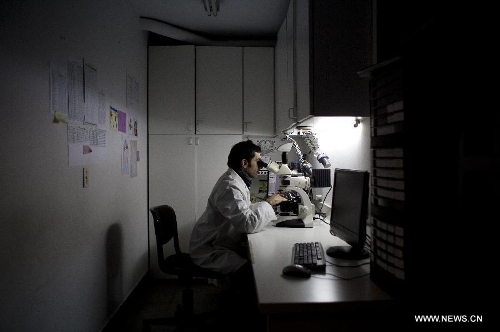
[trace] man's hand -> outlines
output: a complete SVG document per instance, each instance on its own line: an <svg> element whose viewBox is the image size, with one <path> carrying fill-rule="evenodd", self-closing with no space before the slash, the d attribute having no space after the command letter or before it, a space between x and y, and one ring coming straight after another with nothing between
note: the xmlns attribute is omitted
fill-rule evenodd
<svg viewBox="0 0 500 332"><path fill-rule="evenodd" d="M266 202L273 206L279 204L284 201L285 201L289 200L287 199L278 193L275 193L266 199Z"/></svg>

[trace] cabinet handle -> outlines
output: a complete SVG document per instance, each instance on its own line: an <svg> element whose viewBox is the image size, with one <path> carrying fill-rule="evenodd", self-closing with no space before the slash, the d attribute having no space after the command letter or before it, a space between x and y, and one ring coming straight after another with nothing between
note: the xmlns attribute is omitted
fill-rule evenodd
<svg viewBox="0 0 500 332"><path fill-rule="evenodd" d="M203 121L203 119L198 118L196 119L195 128L195 133L198 133L199 131L200 125Z"/></svg>
<svg viewBox="0 0 500 332"><path fill-rule="evenodd" d="M191 137L189 137L188 141L188 145L193 145L193 138Z"/></svg>
<svg viewBox="0 0 500 332"><path fill-rule="evenodd" d="M289 117L290 119L294 119L296 118L294 112L294 108L292 107L293 108L289 108Z"/></svg>
<svg viewBox="0 0 500 332"><path fill-rule="evenodd" d="M195 145L199 145L199 138L195 138Z"/></svg>
<svg viewBox="0 0 500 332"><path fill-rule="evenodd" d="M252 123L253 122L244 122L245 126L244 128L244 132L247 132L248 130L248 125Z"/></svg>
<svg viewBox="0 0 500 332"><path fill-rule="evenodd" d="M192 132L193 128L193 124L191 123L189 123L187 127L188 132Z"/></svg>

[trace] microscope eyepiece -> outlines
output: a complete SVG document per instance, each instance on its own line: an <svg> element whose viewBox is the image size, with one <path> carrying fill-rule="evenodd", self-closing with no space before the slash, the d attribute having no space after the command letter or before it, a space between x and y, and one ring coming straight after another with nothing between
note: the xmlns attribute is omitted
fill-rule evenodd
<svg viewBox="0 0 500 332"><path fill-rule="evenodd" d="M263 160L259 158L257 161L257 165L259 169L262 168L264 168L268 166L268 164L263 161Z"/></svg>

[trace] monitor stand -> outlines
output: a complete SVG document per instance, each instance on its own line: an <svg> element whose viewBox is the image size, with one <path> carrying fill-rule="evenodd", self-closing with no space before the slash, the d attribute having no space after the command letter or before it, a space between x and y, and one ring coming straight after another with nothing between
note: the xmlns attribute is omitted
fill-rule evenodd
<svg viewBox="0 0 500 332"><path fill-rule="evenodd" d="M326 254L331 257L336 258L354 260L358 260L365 259L369 257L369 252L363 248L359 249L360 248L355 248L351 246L332 246L326 250Z"/></svg>

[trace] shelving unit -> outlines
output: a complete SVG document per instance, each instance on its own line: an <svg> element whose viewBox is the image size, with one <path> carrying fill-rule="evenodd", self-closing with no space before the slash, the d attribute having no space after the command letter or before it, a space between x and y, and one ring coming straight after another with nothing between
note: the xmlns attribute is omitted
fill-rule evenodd
<svg viewBox="0 0 500 332"><path fill-rule="evenodd" d="M371 144L372 172L371 212L372 236L371 278L382 288L408 306L411 313L423 311L437 312L443 308L453 308L461 312L482 312L483 298L491 289L486 280L491 242L485 238L492 233L490 228L498 213L497 207L500 200L499 151L500 141L497 130L493 130L489 125L498 123L490 115L496 115L492 101L496 94L490 92L486 77L491 63L483 60L486 52L477 51L483 43L476 37L488 30L479 25L462 26L462 13L472 17L470 6L458 6L454 9L458 15L450 15L449 7L415 1L403 2L377 2L377 58L381 62L357 74L370 80Z"/></svg>
<svg viewBox="0 0 500 332"><path fill-rule="evenodd" d="M394 58L372 67L359 74L370 78L371 141L371 229L371 278L394 295L400 293L405 281L405 247L404 243L405 227L405 191L404 144L405 131L404 122L404 100L402 90L402 83L400 58Z"/></svg>

